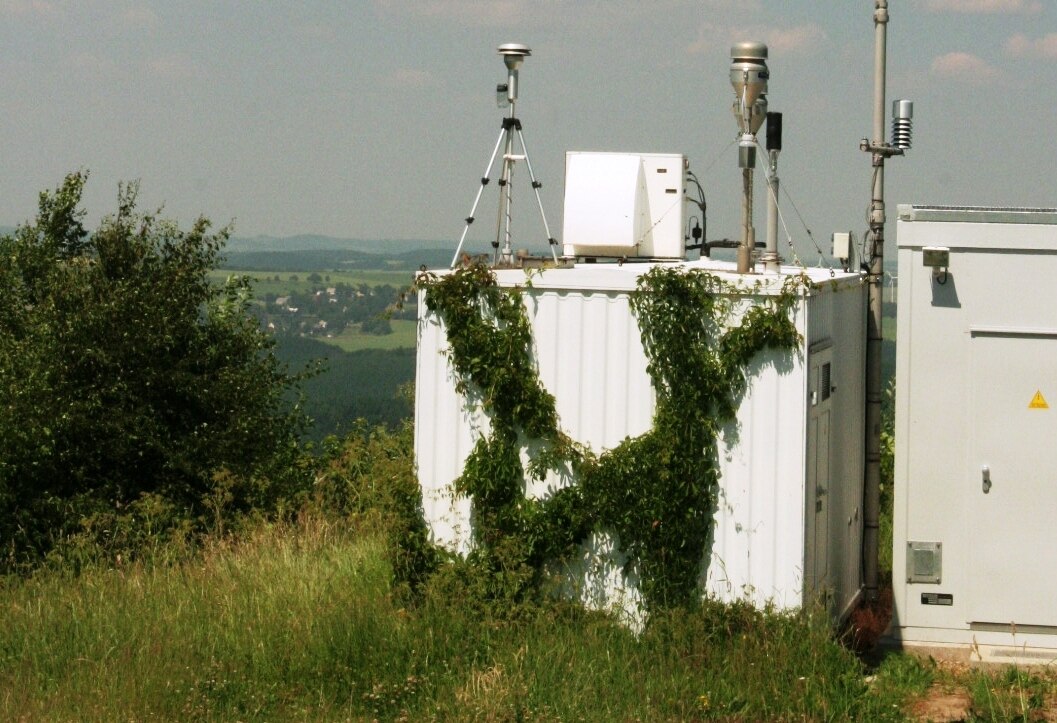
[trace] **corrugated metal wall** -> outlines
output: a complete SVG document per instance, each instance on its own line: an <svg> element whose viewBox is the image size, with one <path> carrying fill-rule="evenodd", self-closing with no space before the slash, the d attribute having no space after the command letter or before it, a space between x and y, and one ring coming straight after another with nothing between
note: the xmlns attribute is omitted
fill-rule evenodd
<svg viewBox="0 0 1057 723"><path fill-rule="evenodd" d="M538 366L543 384L554 395L562 427L576 439L597 451L614 447L626 437L642 434L651 428L655 399L650 380L645 371L647 362L641 343L637 321L630 311L628 294L624 292L592 292L548 290L529 294L527 305L533 328Z"/></svg>
<svg viewBox="0 0 1057 723"><path fill-rule="evenodd" d="M747 598L760 605L770 601L782 607L795 607L802 602L804 565L807 348L820 337L861 335L864 317L863 294L846 283L839 288L850 293L825 292L800 301L795 321L806 343L793 353L765 353L753 363L748 391L740 405L737 422L724 430L719 451L722 489L716 514L715 541L707 560L705 590L723 599ZM638 271L614 267L612 290L599 289L603 269L551 271L533 280L533 288L525 291L526 306L533 327L539 371L544 386L555 395L561 426L571 437L599 452L650 429L655 401L637 324L629 306L628 291ZM418 377L416 391L416 456L426 518L438 542L465 553L470 544L468 501L453 499L450 487L478 435L474 430L487 425L454 390L454 382L445 353L446 341L440 321L424 312L419 324ZM621 558L613 559L612 541L604 536L592 540L575 567L573 589L589 604L635 607L634 581L623 580ZM551 477L529 492L543 495L564 481ZM861 319L858 325L848 324L846 305ZM861 453L858 490L861 498Z"/></svg>
<svg viewBox="0 0 1057 723"><path fill-rule="evenodd" d="M722 599L748 598L759 605L771 600L781 607L798 606L801 601L804 565L805 434L806 404L806 355L802 348L789 354L764 353L750 368L749 388L740 406L736 423L725 428L720 449L721 490L715 530L715 541L708 570L707 590ZM798 327L803 335L804 314L802 305L797 314Z"/></svg>

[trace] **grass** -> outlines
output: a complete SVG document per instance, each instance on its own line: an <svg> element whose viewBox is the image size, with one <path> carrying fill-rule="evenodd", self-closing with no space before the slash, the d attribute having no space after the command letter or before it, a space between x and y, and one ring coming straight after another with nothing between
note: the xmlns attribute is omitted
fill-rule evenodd
<svg viewBox="0 0 1057 723"><path fill-rule="evenodd" d="M74 578L54 571L0 584L0 717L5 720L278 719L346 720L630 720L897 719L903 689L869 684L861 662L835 642L821 616L762 613L746 605L704 604L700 609L659 615L640 637L608 619L555 601L508 616L484 614L450 585L432 585L414 605L393 587L381 535L308 516L295 525L261 525L242 540L215 542L194 562L91 569Z"/></svg>
<svg viewBox="0 0 1057 723"><path fill-rule="evenodd" d="M484 721L721 720L906 720L933 690L962 690L969 720L1035 720L1053 699L1057 681L1052 672L951 670L905 655L891 655L872 671L836 641L823 614L758 611L746 603L724 605L707 601L697 608L658 614L638 637L605 616L559 602L544 602L498 615L474 603L451 575L438 574L415 599L394 584L382 529L308 514L289 524L258 523L238 539L215 540L198 556L182 563L98 566L77 576L46 570L29 579L0 579L0 720L480 720Z"/></svg>
<svg viewBox="0 0 1057 723"><path fill-rule="evenodd" d="M986 720L1022 721L1041 720L1039 714L1048 703L1052 704L1057 688L1053 675L1046 675L1025 670L1014 665L997 672L975 671L969 678L968 684L974 711L978 711L978 718Z"/></svg>
<svg viewBox="0 0 1057 723"><path fill-rule="evenodd" d="M395 481L413 474L408 449L387 437L348 448L332 472L349 500L331 499L285 524L259 522L242 527L239 536L211 539L196 556L155 554L156 563L90 564L81 574L45 569L28 578L0 578L0 720L477 720L481 721L788 720L1039 720L1057 708L1057 673L1013 668L986 670L953 667L894 653L871 669L837 641L824 614L757 611L747 604L705 602L694 609L657 614L638 637L606 616L554 600L498 612L478 603L460 581L458 565L442 568L414 598L394 582L391 528L372 515ZM942 715L945 697L961 707L956 719Z"/></svg>
<svg viewBox="0 0 1057 723"><path fill-rule="evenodd" d="M347 679L385 661L368 660L371 647L360 644L366 631L385 638L400 621L387 606L388 570L376 539L333 533L326 525L302 526L295 535L282 528L263 528L243 543L218 543L193 565L96 569L73 579L51 572L17 585L9 581L1 592L3 619L0 627L0 714L5 719L104 720L111 719L245 717L269 710L292 716L314 707L321 694L334 706Z"/></svg>
<svg viewBox="0 0 1057 723"><path fill-rule="evenodd" d="M902 679L914 693L906 709L909 718L914 720L1003 721L1051 721L1057 718L1057 672L1050 668L1025 668L1015 665L970 667L964 663L931 660L921 661L908 656L899 655L890 657L884 664L897 673L894 677ZM916 666L917 671L910 671L910 665Z"/></svg>
<svg viewBox="0 0 1057 723"><path fill-rule="evenodd" d="M337 347L348 352L370 349L379 349L386 350L400 348L414 348L417 343L417 322L413 320L392 319L390 322L393 332L385 335L362 334L357 326L351 326L347 328L340 334L331 338L321 337L315 337L320 341Z"/></svg>

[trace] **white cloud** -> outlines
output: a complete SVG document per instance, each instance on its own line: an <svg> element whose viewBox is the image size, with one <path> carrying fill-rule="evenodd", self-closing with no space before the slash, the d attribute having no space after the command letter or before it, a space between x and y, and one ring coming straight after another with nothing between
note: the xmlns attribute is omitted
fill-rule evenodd
<svg viewBox="0 0 1057 723"><path fill-rule="evenodd" d="M754 12L763 9L760 0L704 0L704 5L710 9L727 10L736 10L740 12Z"/></svg>
<svg viewBox="0 0 1057 723"><path fill-rule="evenodd" d="M737 26L706 23L699 27L697 39L686 49L692 54L702 54L712 52L717 46L725 48L736 42L747 40L758 40L766 43L771 53L777 52L786 55L808 50L824 41L827 37L825 32L819 25L812 23L789 27L765 26Z"/></svg>
<svg viewBox="0 0 1057 723"><path fill-rule="evenodd" d="M1006 44L1006 49L1009 54L1017 58L1029 57L1049 59L1057 59L1057 33L1050 33L1034 41L1023 34L1016 34L1009 39Z"/></svg>
<svg viewBox="0 0 1057 723"><path fill-rule="evenodd" d="M104 19L107 24L127 31L142 32L155 30L159 23L157 13L146 4L138 1L118 4L109 0L86 2L64 2L53 0L0 0L0 16L22 19L66 20L80 23L86 18Z"/></svg>
<svg viewBox="0 0 1057 723"><path fill-rule="evenodd" d="M826 34L818 24L805 24L789 28L774 28L765 30L763 36L770 49L783 53L789 54L809 49L825 40Z"/></svg>
<svg viewBox="0 0 1057 723"><path fill-rule="evenodd" d="M315 23L310 23L297 26L294 31L299 37L312 41L327 41L334 40L337 36L335 28L327 25Z"/></svg>
<svg viewBox="0 0 1057 723"><path fill-rule="evenodd" d="M575 25L580 27L609 28L616 24L631 26L645 18L652 18L666 12L669 8L685 6L689 0L550 0L373 0L375 8L382 13L440 22L454 22L467 27L546 27ZM759 7L759 0L705 0L707 6L742 10Z"/></svg>
<svg viewBox="0 0 1057 723"><path fill-rule="evenodd" d="M982 59L972 54L963 52L952 52L935 58L932 63L931 70L933 74L949 80L977 85L989 83L998 79L1001 75L999 71Z"/></svg>
<svg viewBox="0 0 1057 723"><path fill-rule="evenodd" d="M1041 0L925 0L925 9L934 12L944 12L968 14L1036 14L1042 12L1043 6Z"/></svg>
<svg viewBox="0 0 1057 723"><path fill-rule="evenodd" d="M106 77L114 73L118 68L111 58L92 52L82 52L69 56L66 61L67 66L72 70L85 75Z"/></svg>

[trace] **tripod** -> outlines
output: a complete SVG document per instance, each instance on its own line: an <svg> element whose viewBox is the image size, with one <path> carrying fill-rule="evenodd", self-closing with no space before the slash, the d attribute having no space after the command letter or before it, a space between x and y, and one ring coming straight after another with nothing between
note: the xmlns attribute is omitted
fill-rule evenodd
<svg viewBox="0 0 1057 723"><path fill-rule="evenodd" d="M493 265L510 265L514 262L511 244L512 194L511 184L515 162L521 160L525 161L553 259L558 262L556 250L557 242L550 233L539 191L542 185L535 177L524 140L521 121L515 116L517 93L518 69L524 57L531 53L525 45L507 44L499 47L509 72L508 84L498 86L497 91L505 94L510 106L510 114L503 119L501 130L475 198L450 266L454 268L457 264L469 229L473 222L485 188L490 183L490 176L501 147L503 147L502 168L498 182L500 195L495 238L493 242ZM515 155L514 148L515 133L522 153Z"/></svg>

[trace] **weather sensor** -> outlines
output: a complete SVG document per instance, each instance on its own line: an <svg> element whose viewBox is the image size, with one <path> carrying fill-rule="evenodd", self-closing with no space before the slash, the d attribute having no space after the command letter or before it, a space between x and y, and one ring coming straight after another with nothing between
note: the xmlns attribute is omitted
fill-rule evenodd
<svg viewBox="0 0 1057 723"><path fill-rule="evenodd" d="M518 72L525 58L531 55L531 51L526 45L514 43L507 43L499 46L498 53L503 56L504 62L508 70L508 80L504 87L507 104L513 104L518 98Z"/></svg>
<svg viewBox="0 0 1057 723"><path fill-rule="evenodd" d="M739 137L739 165L743 168L753 168L755 164L756 133L766 117L767 102L766 97L769 72L766 63L768 52L767 46L761 42L750 41L735 44L731 49L730 81L735 92L735 100L733 108L741 133Z"/></svg>
<svg viewBox="0 0 1057 723"><path fill-rule="evenodd" d="M494 251L493 263L507 265L514 263L511 243L511 218L512 196L511 182L516 161L524 160L526 164L554 261L558 262L556 250L557 241L550 233L539 191L542 185L535 177L524 141L521 121L516 117L515 110L518 93L519 70L525 58L531 55L530 47L517 43L504 43L497 48L497 52L502 56L508 72L506 83L497 85L497 97L500 107L509 107L509 114L503 120L501 130L476 196L451 264L452 269L456 266L485 187L490 181L490 175L501 148L503 148L502 168L499 180L500 196L495 239L492 244ZM515 134L522 152L515 155L514 142Z"/></svg>
<svg viewBox="0 0 1057 723"><path fill-rule="evenodd" d="M739 166L743 172L743 212L741 241L738 248L737 269L740 274L750 272L752 251L755 246L755 232L752 219L752 189L757 141L756 134L767 115L767 84L769 73L766 62L768 51L765 43L754 41L736 43L731 49L730 80L735 93L733 111L741 131L738 138L739 154Z"/></svg>
<svg viewBox="0 0 1057 723"><path fill-rule="evenodd" d="M905 99L893 101L892 112L892 141L891 145L900 150L910 150L912 143L912 132L913 102Z"/></svg>

